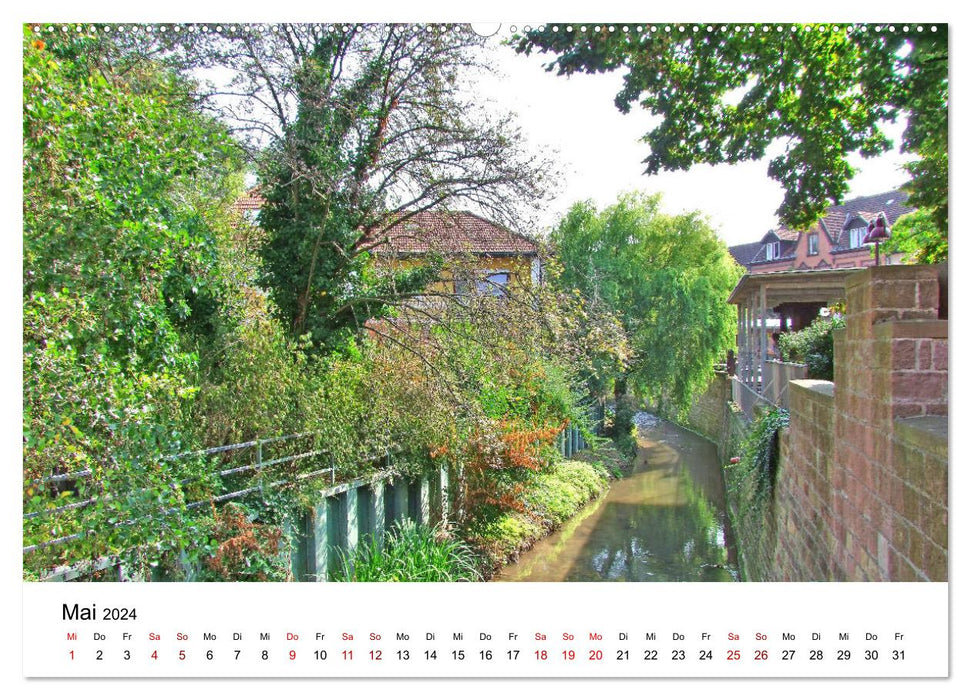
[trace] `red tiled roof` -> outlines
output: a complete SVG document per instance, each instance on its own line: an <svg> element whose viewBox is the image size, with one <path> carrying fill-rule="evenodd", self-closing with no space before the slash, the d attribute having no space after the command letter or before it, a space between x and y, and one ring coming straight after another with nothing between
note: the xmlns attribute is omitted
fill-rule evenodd
<svg viewBox="0 0 971 700"><path fill-rule="evenodd" d="M468 211L425 211L418 212L374 238L388 239L373 248L377 254L396 255L420 254L434 252L445 254L455 254L532 256L538 254L538 245L528 238Z"/></svg>
<svg viewBox="0 0 971 700"><path fill-rule="evenodd" d="M823 221L834 244L834 251L849 249L849 233L844 224L855 218L860 218L866 221L872 220L878 213L883 212L886 216L888 225L892 226L898 218L916 209L907 205L907 195L904 191L895 190L878 194L855 198L828 209Z"/></svg>
<svg viewBox="0 0 971 700"><path fill-rule="evenodd" d="M488 255L533 256L538 254L538 246L533 240L468 211L422 211L414 214L381 234L374 234L373 240L385 239L372 249L375 253L387 255L407 255L428 253ZM265 200L261 197L258 186L250 189L234 203L233 208L242 213L260 210Z"/></svg>
<svg viewBox="0 0 971 700"><path fill-rule="evenodd" d="M782 241L797 241L800 234L796 231L783 226L780 226L773 230L777 237Z"/></svg>
<svg viewBox="0 0 971 700"><path fill-rule="evenodd" d="M241 212L252 211L259 211L265 201L260 194L258 187L252 187L242 196L237 199L233 204L233 208L237 211Z"/></svg>
<svg viewBox="0 0 971 700"><path fill-rule="evenodd" d="M749 265L753 258L759 251L763 245L761 241L752 242L728 247L729 252L740 266L745 267Z"/></svg>

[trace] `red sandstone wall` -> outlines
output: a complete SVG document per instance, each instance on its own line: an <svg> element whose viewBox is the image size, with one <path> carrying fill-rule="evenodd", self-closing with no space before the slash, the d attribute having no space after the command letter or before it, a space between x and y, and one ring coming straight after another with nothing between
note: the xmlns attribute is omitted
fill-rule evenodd
<svg viewBox="0 0 971 700"><path fill-rule="evenodd" d="M948 400L947 322L938 320L938 283L935 269L923 266L881 266L860 271L847 281L847 327L837 334L834 383L806 380L790 384L790 427L780 440L781 458L765 537L759 538L760 549L747 553L747 576L757 580L835 580L872 581L947 580L947 412Z"/></svg>
<svg viewBox="0 0 971 700"><path fill-rule="evenodd" d="M731 380L725 372L718 371L704 393L695 398L689 411L686 421L687 427L717 443L721 441L725 426L727 402L731 400Z"/></svg>

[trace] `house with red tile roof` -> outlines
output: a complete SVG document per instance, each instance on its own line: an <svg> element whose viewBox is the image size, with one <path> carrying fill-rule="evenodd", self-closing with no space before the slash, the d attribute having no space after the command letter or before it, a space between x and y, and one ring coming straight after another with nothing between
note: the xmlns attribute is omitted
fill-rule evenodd
<svg viewBox="0 0 971 700"><path fill-rule="evenodd" d="M475 290L481 293L504 295L515 288L526 289L540 284L542 272L538 243L527 237L469 211L426 210L409 214L386 230L373 235L374 242L371 251L379 259L394 265L404 265L432 254L442 255L448 262L446 274L436 286L436 291L460 294Z"/></svg>
<svg viewBox="0 0 971 700"><path fill-rule="evenodd" d="M363 237L361 245L368 248L380 264L409 265L435 253L449 261L447 274L436 286L439 292L462 293L475 289L480 292L501 295L516 287L525 288L538 285L543 274L537 241L469 211L426 210L402 213L400 219L384 230ZM234 203L234 208L253 223L264 202L257 187L253 187Z"/></svg>
<svg viewBox="0 0 971 700"><path fill-rule="evenodd" d="M896 190L878 194L855 198L829 208L818 222L806 231L795 231L781 225L765 234L759 241L733 246L728 249L734 258L752 274L790 270L829 269L863 267L875 264L870 245L863 242L869 222L882 212L891 228L898 218L913 211L914 207L908 206L906 192ZM882 263L898 262L901 255L881 256Z"/></svg>
<svg viewBox="0 0 971 700"><path fill-rule="evenodd" d="M241 213L249 220L255 223L255 219L265 201L259 192L259 187L253 187L249 189L233 203L233 209Z"/></svg>

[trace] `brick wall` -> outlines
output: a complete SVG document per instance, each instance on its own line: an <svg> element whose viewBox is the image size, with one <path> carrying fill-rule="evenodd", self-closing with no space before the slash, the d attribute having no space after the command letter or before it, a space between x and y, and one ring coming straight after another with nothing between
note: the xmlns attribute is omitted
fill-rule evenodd
<svg viewBox="0 0 971 700"><path fill-rule="evenodd" d="M706 437L717 444L721 442L726 420L726 405L731 399L731 379L724 371L716 371L715 375L705 392L695 398L685 421L686 427Z"/></svg>
<svg viewBox="0 0 971 700"><path fill-rule="evenodd" d="M755 539L758 545L745 551L746 533L736 533L742 541L747 577L754 580L833 580L872 581L947 580L947 416L948 398L947 321L938 320L938 286L936 270L925 266L881 266L860 271L847 280L847 327L835 335L835 382L804 380L790 384L790 427L780 439L781 458L765 532Z"/></svg>

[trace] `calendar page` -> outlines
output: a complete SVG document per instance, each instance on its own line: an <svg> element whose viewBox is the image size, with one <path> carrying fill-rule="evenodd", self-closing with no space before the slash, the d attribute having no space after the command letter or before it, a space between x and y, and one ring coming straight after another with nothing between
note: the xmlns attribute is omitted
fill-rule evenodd
<svg viewBox="0 0 971 700"><path fill-rule="evenodd" d="M32 688L88 686L99 679L179 679L351 680L412 679L592 679L622 681L713 679L866 679L895 694L914 690L889 679L921 679L948 693L961 666L950 621L949 320L956 283L949 283L949 157L950 23L942 6L776 20L776 12L661 8L629 6L569 10L510 8L503 22L468 23L489 12L309 8L244 22L239 12L150 23L84 11L18 28L22 69L22 676Z"/></svg>

